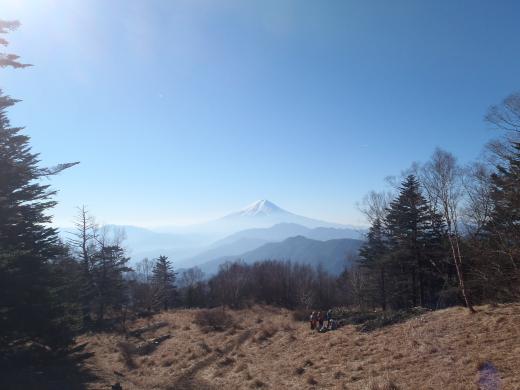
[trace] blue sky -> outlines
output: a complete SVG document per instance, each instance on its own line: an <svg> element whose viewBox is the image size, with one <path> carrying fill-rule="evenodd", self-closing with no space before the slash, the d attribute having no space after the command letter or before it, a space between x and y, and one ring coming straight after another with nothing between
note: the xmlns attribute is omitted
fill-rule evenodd
<svg viewBox="0 0 520 390"><path fill-rule="evenodd" d="M149 226L198 222L216 217L263 198L296 213L337 222L356 224L364 222L355 205L368 190L384 188L384 177L397 174L415 161L425 161L437 146L455 153L464 164L478 157L485 143L495 135L482 120L487 108L520 88L520 2L514 1L216 1L212 0L148 1L0 0L0 18L21 20L22 28L6 37L12 42L8 49L36 66L23 70L1 70L0 85L7 94L24 100L9 112L14 125L24 125L44 165L80 160L81 164L50 181L59 191L55 223L68 226L78 205L86 204L102 222Z"/></svg>

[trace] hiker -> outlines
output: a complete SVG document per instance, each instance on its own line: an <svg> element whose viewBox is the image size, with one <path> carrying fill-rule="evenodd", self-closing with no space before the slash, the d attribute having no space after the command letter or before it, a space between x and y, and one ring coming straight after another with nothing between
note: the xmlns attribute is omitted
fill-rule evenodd
<svg viewBox="0 0 520 390"><path fill-rule="evenodd" d="M331 329L331 321L333 320L332 315L332 311L333 310L329 309L326 314L327 326L327 328Z"/></svg>
<svg viewBox="0 0 520 390"><path fill-rule="evenodd" d="M319 327L318 329L321 329L323 327L324 319L323 315L321 311L319 311L317 315L318 319Z"/></svg>
<svg viewBox="0 0 520 390"><path fill-rule="evenodd" d="M314 330L316 328L316 324L317 318L316 313L313 311L310 316L310 326L311 330Z"/></svg>

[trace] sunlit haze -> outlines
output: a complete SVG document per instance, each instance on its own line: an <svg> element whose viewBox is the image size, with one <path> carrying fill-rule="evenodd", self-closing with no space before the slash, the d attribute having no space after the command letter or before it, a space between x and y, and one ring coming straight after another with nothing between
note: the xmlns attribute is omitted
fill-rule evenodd
<svg viewBox="0 0 520 390"><path fill-rule="evenodd" d="M495 136L482 119L489 105L498 102L518 85L520 64L519 27L520 3L514 1L486 2L340 1L322 2L300 1L102 1L0 0L1 18L21 20L21 28L9 35L10 50L36 66L22 70L1 70L0 79L4 92L23 101L8 112L12 123L24 127L44 165L75 161L82 162L48 182L59 191L54 223L69 226L78 206L85 204L102 222L146 226L189 224L210 220L240 209L259 199L267 199L293 213L332 222L359 225L367 224L355 206L369 190L383 188L386 175L397 175L416 161L425 161L438 146L454 153L463 164L477 158L486 142Z"/></svg>

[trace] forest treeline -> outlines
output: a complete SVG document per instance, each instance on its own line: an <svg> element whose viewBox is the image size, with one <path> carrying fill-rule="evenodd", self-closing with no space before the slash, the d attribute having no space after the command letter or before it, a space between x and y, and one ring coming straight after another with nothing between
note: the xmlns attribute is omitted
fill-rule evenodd
<svg viewBox="0 0 520 390"><path fill-rule="evenodd" d="M197 267L178 273L173 261L164 256L139 261L131 268L122 232L114 232L99 226L85 207L80 208L69 240L62 240L51 224L55 191L44 180L75 164L64 164L51 168L42 168L22 128L11 125L6 112L18 101L0 91L0 350L33 341L56 347L67 345L78 332L112 326L124 329L126 319L176 307L210 307L222 305L241 307L255 302L294 308L328 308L334 306L354 306L359 308L389 310L420 306L436 308L462 304L473 310L473 306L486 302L504 302L518 300L520 293L520 94L514 94L489 110L485 120L500 131L502 138L488 146L485 159L468 166L460 166L454 156L439 148L425 164L415 164L397 180L393 180L389 191L369 193L361 206L371 225L358 259L339 276L328 275L323 269L272 259L253 264L238 262L223 264L216 275L207 279ZM15 54L0 53L0 67L24 68ZM17 23L0 21L0 35L18 27Z"/></svg>

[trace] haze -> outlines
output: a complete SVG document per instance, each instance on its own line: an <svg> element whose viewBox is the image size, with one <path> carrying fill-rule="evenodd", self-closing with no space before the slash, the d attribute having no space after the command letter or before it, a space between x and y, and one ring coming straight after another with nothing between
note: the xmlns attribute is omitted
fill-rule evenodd
<svg viewBox="0 0 520 390"><path fill-rule="evenodd" d="M54 223L68 227L79 205L84 204L105 223L145 226L188 224L214 219L259 199L268 199L295 213L332 222L357 225L366 223L354 205L369 190L383 187L385 176L396 174L416 160L425 160L437 145L457 155L462 163L475 159L493 134L481 120L489 105L501 100L517 84L520 65L518 3L513 1L489 2L351 2L263 1L250 2L228 1L0 1L3 19L19 19L23 26L10 36L10 49L35 66L20 73L6 68L0 77L5 92L24 100L9 112L12 123L27 127L34 150L40 152L43 165L80 160L81 164L50 182L59 191Z"/></svg>

